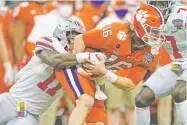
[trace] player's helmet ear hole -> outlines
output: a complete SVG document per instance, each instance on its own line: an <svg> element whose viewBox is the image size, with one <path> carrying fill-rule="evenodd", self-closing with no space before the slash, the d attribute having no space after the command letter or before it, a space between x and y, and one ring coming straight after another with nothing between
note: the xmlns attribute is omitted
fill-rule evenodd
<svg viewBox="0 0 187 125"><path fill-rule="evenodd" d="M62 41L61 40L58 36L58 39L57 37L58 41Z"/></svg>
<svg viewBox="0 0 187 125"><path fill-rule="evenodd" d="M117 43L116 48L120 48L120 44L118 44Z"/></svg>
<svg viewBox="0 0 187 125"><path fill-rule="evenodd" d="M137 27L138 31L140 29L138 25Z"/></svg>

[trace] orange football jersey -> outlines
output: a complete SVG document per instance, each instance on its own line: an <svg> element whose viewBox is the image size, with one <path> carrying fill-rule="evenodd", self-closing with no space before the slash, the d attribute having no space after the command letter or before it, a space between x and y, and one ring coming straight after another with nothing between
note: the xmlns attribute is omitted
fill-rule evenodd
<svg viewBox="0 0 187 125"><path fill-rule="evenodd" d="M159 65L162 66L163 66L170 63L171 61L172 63L172 59L171 59L169 54L164 48L163 51L159 60Z"/></svg>
<svg viewBox="0 0 187 125"><path fill-rule="evenodd" d="M131 46L132 42L131 40L129 27L126 23L120 22L116 22L106 26L102 29L95 29L91 30L84 34L83 33L83 38L84 42L87 47L91 47L97 49L98 49L102 52L104 52L107 57L106 64L107 68L110 69L114 70L118 70L117 73L118 75L127 77L132 78L135 84L138 84L144 77L147 71L148 70L153 71L153 69L155 69L158 58L159 55L155 56L153 56L150 52L150 47L148 46L136 51L133 51Z"/></svg>

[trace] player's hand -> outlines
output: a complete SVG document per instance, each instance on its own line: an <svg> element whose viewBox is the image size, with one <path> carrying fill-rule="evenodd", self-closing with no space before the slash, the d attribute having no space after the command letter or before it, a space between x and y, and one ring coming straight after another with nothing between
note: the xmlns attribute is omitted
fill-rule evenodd
<svg viewBox="0 0 187 125"><path fill-rule="evenodd" d="M11 62L5 62L4 65L5 73L4 78L4 82L6 85L10 85L13 84L14 78L14 72L10 63Z"/></svg>
<svg viewBox="0 0 187 125"><path fill-rule="evenodd" d="M96 64L94 64L88 59L84 60L87 62L83 63L83 67L86 72L94 74L91 76L95 76L100 77L105 75L107 71L106 66L105 68L105 64L103 60L100 60L100 62Z"/></svg>
<svg viewBox="0 0 187 125"><path fill-rule="evenodd" d="M94 74L86 72L82 67L78 67L77 70L78 73L84 77L90 80L94 80L95 79L91 76Z"/></svg>

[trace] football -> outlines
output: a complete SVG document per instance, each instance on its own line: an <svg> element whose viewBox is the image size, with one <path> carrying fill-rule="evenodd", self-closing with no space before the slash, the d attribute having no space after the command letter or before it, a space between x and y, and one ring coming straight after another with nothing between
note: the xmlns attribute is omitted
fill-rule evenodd
<svg viewBox="0 0 187 125"><path fill-rule="evenodd" d="M97 64L101 61L105 61L105 57L103 53L97 52L92 52L94 53L90 53L89 59L90 59L92 63Z"/></svg>

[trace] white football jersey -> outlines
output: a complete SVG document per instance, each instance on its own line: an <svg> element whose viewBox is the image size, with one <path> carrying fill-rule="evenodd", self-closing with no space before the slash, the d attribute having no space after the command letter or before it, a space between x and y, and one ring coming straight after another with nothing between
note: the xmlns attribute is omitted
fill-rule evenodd
<svg viewBox="0 0 187 125"><path fill-rule="evenodd" d="M168 51L170 55L173 60L178 59L183 59L187 57L187 6L176 6L171 14L168 19L166 25L166 29L164 33L164 34L166 38L166 43L163 44L163 47Z"/></svg>
<svg viewBox="0 0 187 125"><path fill-rule="evenodd" d="M38 115L42 114L46 109L46 108L50 106L56 98L63 94L63 90L61 85L57 80L55 76L54 68L46 64L38 57L34 55L27 65L22 69L20 70L16 76L16 82L12 87L10 90L10 94L16 99L17 102L22 101L26 103L26 110L31 113ZM43 49L54 50L53 43L52 39L49 37L42 37L37 40L36 45L35 52L39 51Z"/></svg>

